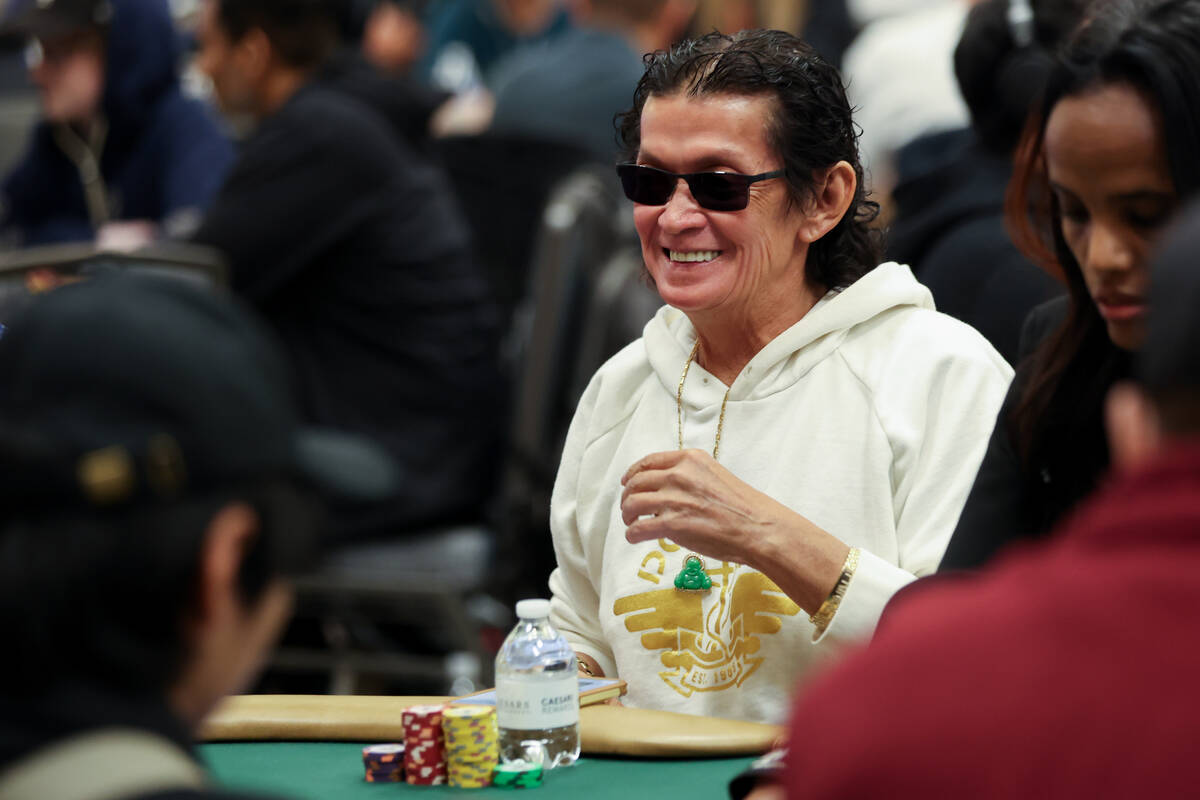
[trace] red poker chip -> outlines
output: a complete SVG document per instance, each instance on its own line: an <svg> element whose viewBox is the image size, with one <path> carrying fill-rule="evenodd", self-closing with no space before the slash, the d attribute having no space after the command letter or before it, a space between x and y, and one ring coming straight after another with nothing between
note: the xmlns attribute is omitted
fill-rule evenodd
<svg viewBox="0 0 1200 800"><path fill-rule="evenodd" d="M442 769L433 766L423 766L406 772L405 777L405 781L411 785L434 785L446 783L447 778L447 772L443 765Z"/></svg>
<svg viewBox="0 0 1200 800"><path fill-rule="evenodd" d="M402 723L405 733L405 746L404 764L407 782L414 784L445 783L445 755L442 734L442 718L443 706L425 705L409 707L402 712Z"/></svg>
<svg viewBox="0 0 1200 800"><path fill-rule="evenodd" d="M405 768L428 767L445 767L445 753L441 748L423 747L416 747L409 750L405 755Z"/></svg>

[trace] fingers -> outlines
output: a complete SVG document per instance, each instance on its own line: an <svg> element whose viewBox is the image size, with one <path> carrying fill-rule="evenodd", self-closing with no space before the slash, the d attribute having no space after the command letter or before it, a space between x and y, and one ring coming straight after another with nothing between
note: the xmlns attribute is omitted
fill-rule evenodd
<svg viewBox="0 0 1200 800"><path fill-rule="evenodd" d="M633 544L665 538L669 538L674 531L670 520L661 516L646 516L627 523L625 537L628 543Z"/></svg>
<svg viewBox="0 0 1200 800"><path fill-rule="evenodd" d="M694 449L650 454L632 465L622 479L623 489L620 504L622 520L627 527L626 540L635 543L661 538L671 538L673 534L683 534L699 523L703 527L715 524L707 513L701 513L700 508L711 506L726 488L720 478L720 468L707 452ZM727 502L716 502L717 507L724 507Z"/></svg>
<svg viewBox="0 0 1200 800"><path fill-rule="evenodd" d="M635 464L622 478L623 489L620 502L623 509L631 497L644 493L656 492L670 486L686 491L687 487L683 472L679 467L686 458L658 459L658 456L673 455L684 455L675 453L649 455ZM626 519L626 524L631 520Z"/></svg>
<svg viewBox="0 0 1200 800"><path fill-rule="evenodd" d="M688 491L688 484L677 470L647 470L635 474L626 482L620 498L620 503L623 508L631 498L644 494L660 492L668 488L672 488L683 491Z"/></svg>
<svg viewBox="0 0 1200 800"><path fill-rule="evenodd" d="M627 526L632 524L641 517L650 516L660 516L679 507L686 500L679 495L662 491L643 491L629 494L622 498L621 506L622 520Z"/></svg>
<svg viewBox="0 0 1200 800"><path fill-rule="evenodd" d="M682 461L689 458L695 458L697 454L704 455L703 451L693 450L678 450L655 453L646 456L633 464L622 477L621 482L624 486L634 475L647 470L664 470L669 469L677 465Z"/></svg>
<svg viewBox="0 0 1200 800"><path fill-rule="evenodd" d="M636 462L621 480L624 486L620 502L622 520L633 532L626 535L630 543L664 535L654 531L669 530L670 526L661 524L663 516L673 519L695 510L696 501L709 494L703 487L706 463L711 460L707 453L697 450L686 450L651 454Z"/></svg>

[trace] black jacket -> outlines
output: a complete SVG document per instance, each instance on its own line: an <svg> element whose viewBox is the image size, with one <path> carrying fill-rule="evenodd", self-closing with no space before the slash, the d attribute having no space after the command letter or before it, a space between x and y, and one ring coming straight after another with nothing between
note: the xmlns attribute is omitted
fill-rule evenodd
<svg viewBox="0 0 1200 800"><path fill-rule="evenodd" d="M1009 238L1004 219L1004 195L1011 173L1011 161L986 151L969 129L927 135L907 145L899 155L900 182L892 194L896 211L887 236L887 258L911 265L916 277L931 290L938 310L977 328L1010 363L1017 363L1021 324L1033 308L1063 292L1057 281L1023 257Z"/></svg>
<svg viewBox="0 0 1200 800"><path fill-rule="evenodd" d="M317 80L301 89L259 127L248 141L195 239L220 248L231 258L233 288L257 307L278 333L289 354L304 411L313 423L362 433L389 449L401 468L401 491L389 501L367 509L339 510L334 519L342 533L360 536L386 534L416 527L477 519L492 487L493 460L505 398L498 369L498 319L481 271L468 252L468 233L439 170L410 150L370 108Z"/></svg>
<svg viewBox="0 0 1200 800"><path fill-rule="evenodd" d="M0 693L0 774L23 758L63 739L97 729L112 727L129 728L158 735L178 746L180 750L199 761L190 738L181 722L169 712L162 700L143 696L126 696L94 686L71 684L58 686L43 694L18 693L13 686ZM215 788L199 791L185 789L138 795L135 800L265 800L264 796L221 791Z"/></svg>
<svg viewBox="0 0 1200 800"><path fill-rule="evenodd" d="M323 86L336 89L358 100L380 116L399 137L415 150L424 152L430 143L429 130L430 120L439 107L451 97L450 93L425 86L410 78L387 75L370 63L358 50L346 48L339 52L324 65L319 73L318 80Z"/></svg>
<svg viewBox="0 0 1200 800"><path fill-rule="evenodd" d="M1069 298L1061 297L1041 305L1031 312L1021 332L1021 361L1001 409L983 461L939 569L970 569L980 567L1011 542L1045 537L1058 522L1096 489L1111 464L1103 422L1104 399L1112 385L1130 374L1130 356L1105 339L1080 357L1063 379L1047 419L1040 424L1038 442L1027 460L1020 458L1009 417L1025 389L1031 365L1027 356L1064 321Z"/></svg>

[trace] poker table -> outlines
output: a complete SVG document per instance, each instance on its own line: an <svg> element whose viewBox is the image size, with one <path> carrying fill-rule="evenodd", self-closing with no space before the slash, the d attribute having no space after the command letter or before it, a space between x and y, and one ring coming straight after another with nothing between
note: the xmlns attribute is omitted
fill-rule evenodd
<svg viewBox="0 0 1200 800"><path fill-rule="evenodd" d="M467 789L364 782L361 751L364 744L403 740L399 712L410 705L446 701L450 698L274 695L233 697L214 714L202 736L200 751L219 785L307 800L378 798L399 793L424 796L469 795L483 798L513 792L506 788ZM782 731L774 726L604 705L581 709L582 757L574 766L549 771L541 788L522 790L543 798L619 798L625 800L655 797L726 798L728 782L758 754L767 750Z"/></svg>

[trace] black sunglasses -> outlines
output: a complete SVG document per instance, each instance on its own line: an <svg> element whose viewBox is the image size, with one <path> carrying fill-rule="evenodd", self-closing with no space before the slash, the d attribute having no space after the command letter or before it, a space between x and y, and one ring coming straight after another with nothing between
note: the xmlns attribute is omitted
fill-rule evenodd
<svg viewBox="0 0 1200 800"><path fill-rule="evenodd" d="M693 197L702 208L718 211L734 211L746 208L749 198L749 189L752 184L760 181L784 176L784 169L751 175L728 172L707 172L679 174L639 164L626 163L616 166L626 197L636 203L648 205L665 205L671 197L680 178L685 180Z"/></svg>

